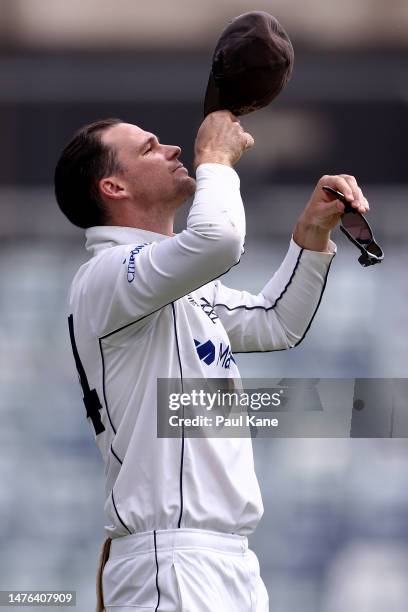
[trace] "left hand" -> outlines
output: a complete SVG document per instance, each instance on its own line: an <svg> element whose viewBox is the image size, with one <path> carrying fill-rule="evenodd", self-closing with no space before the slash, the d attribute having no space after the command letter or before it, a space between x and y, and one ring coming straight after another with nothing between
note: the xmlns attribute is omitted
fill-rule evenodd
<svg viewBox="0 0 408 612"><path fill-rule="evenodd" d="M298 245L311 250L322 251L328 250L330 232L339 222L345 205L332 195L325 192L322 187L327 185L343 193L352 206L359 212L365 214L369 209L368 201L364 196L354 176L342 174L340 175L325 175L320 178L312 195L306 207L298 220L293 236Z"/></svg>

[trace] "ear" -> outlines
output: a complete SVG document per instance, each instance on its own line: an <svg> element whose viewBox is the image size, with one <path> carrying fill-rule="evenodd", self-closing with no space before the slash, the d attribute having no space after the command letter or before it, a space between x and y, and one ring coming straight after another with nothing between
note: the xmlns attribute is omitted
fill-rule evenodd
<svg viewBox="0 0 408 612"><path fill-rule="evenodd" d="M129 197L128 191L127 191L123 182L115 176L107 177L100 180L98 184L99 189L102 195L108 198L116 200L120 200Z"/></svg>

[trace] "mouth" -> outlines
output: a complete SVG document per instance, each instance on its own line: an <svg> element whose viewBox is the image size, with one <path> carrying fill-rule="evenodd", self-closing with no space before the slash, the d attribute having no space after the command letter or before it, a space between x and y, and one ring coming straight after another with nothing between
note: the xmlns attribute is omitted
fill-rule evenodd
<svg viewBox="0 0 408 612"><path fill-rule="evenodd" d="M182 169L186 171L187 171L187 170L181 162L173 171L173 172L177 172L175 171Z"/></svg>

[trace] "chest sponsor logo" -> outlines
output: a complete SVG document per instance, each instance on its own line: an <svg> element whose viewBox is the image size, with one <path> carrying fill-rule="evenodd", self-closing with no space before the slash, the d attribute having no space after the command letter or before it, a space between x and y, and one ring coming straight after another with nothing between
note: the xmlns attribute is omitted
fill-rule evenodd
<svg viewBox="0 0 408 612"><path fill-rule="evenodd" d="M187 297L189 303L196 307L201 307L204 313L206 314L214 325L219 318L210 302L201 296L199 304L190 294Z"/></svg>
<svg viewBox="0 0 408 612"><path fill-rule="evenodd" d="M203 297L201 297L200 300L200 305L202 309L212 322L214 324L215 324L217 319L219 319L219 318L214 309L212 305Z"/></svg>
<svg viewBox="0 0 408 612"><path fill-rule="evenodd" d="M187 294L187 298L189 302L189 303L196 307L198 307L200 306L196 300L189 294L188 296Z"/></svg>
<svg viewBox="0 0 408 612"><path fill-rule="evenodd" d="M198 339L194 339L196 349L199 359L207 365L219 365L226 369L230 369L231 362L236 363L229 345L224 346L222 342L217 343L217 347L210 339L201 343Z"/></svg>
<svg viewBox="0 0 408 612"><path fill-rule="evenodd" d="M140 253L141 250L150 243L145 243L135 246L130 253L128 266L127 269L127 279L129 283L133 281L135 277L135 256Z"/></svg>

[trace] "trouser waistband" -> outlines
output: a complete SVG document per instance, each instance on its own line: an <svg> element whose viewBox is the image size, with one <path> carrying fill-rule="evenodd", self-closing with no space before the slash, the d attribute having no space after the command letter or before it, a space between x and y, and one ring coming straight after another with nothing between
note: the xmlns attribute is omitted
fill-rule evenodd
<svg viewBox="0 0 408 612"><path fill-rule="evenodd" d="M110 558L131 554L154 551L155 550L175 549L201 547L213 549L231 553L245 553L248 549L248 541L246 536L196 529L181 528L179 529L159 530L139 533L112 539L111 545Z"/></svg>

